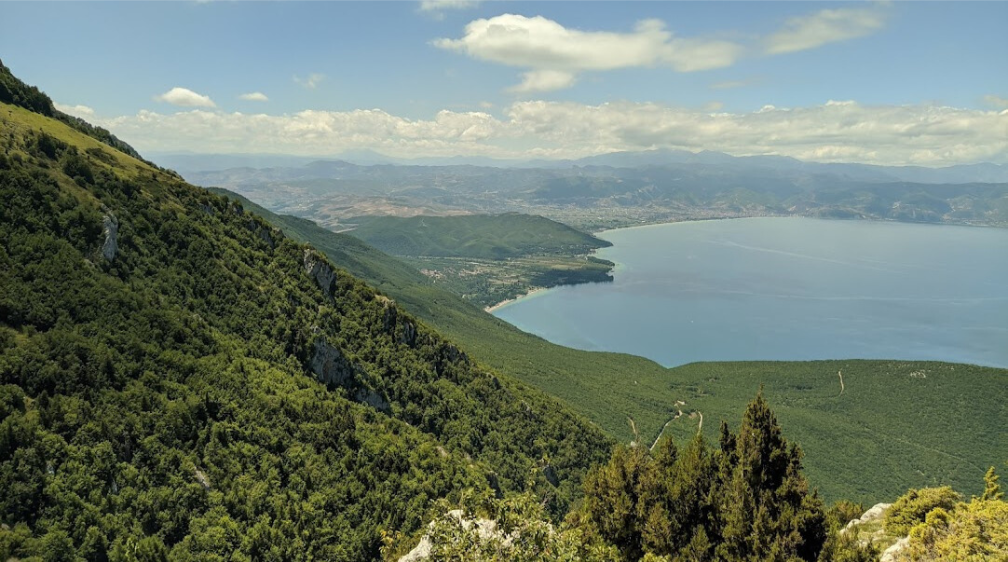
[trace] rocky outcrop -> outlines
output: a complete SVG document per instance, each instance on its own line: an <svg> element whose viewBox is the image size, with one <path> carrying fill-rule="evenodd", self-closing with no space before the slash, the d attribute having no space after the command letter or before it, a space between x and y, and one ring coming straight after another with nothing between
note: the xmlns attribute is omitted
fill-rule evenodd
<svg viewBox="0 0 1008 562"><path fill-rule="evenodd" d="M453 365L462 364L468 362L468 356L452 343L443 342L439 347L437 356L434 363L435 372L440 376L444 376L447 371L449 366Z"/></svg>
<svg viewBox="0 0 1008 562"><path fill-rule="evenodd" d="M313 278L319 287L327 297L332 298L332 288L336 278L336 273L328 263L312 249L305 249L303 260L304 267L309 276Z"/></svg>
<svg viewBox="0 0 1008 562"><path fill-rule="evenodd" d="M258 220L252 219L248 222L248 228L256 235L268 245L271 249L275 249L277 242L283 238L283 232L276 228L270 227Z"/></svg>
<svg viewBox="0 0 1008 562"><path fill-rule="evenodd" d="M103 230L104 240L101 249L101 256L106 260L110 262L114 260L117 254L118 248L118 232L119 224L116 218L109 209L103 206L104 215L103 216Z"/></svg>
<svg viewBox="0 0 1008 562"><path fill-rule="evenodd" d="M347 386L349 382L355 381L356 370L337 348L331 345L324 339L320 338L313 343L313 353L310 361L309 367L318 380L328 385L339 386Z"/></svg>
<svg viewBox="0 0 1008 562"><path fill-rule="evenodd" d="M900 552L909 546L909 536L901 538L895 543L886 549L882 554L880 558L880 562L894 562L897 558Z"/></svg>
<svg viewBox="0 0 1008 562"><path fill-rule="evenodd" d="M456 509L448 512L447 516L457 521L462 528L469 532L475 526L477 536L483 540L494 540L506 547L510 546L515 537L505 534L499 527L495 520L480 518L471 519L466 518L462 510ZM430 559L433 546L429 532L421 538L417 546L407 554L400 558L398 562L415 562ZM427 527L433 531L434 521Z"/></svg>
<svg viewBox="0 0 1008 562"><path fill-rule="evenodd" d="M383 412L387 412L390 410L390 406L386 399L374 390L365 388L358 388L354 394L354 399L358 402L369 405L371 407Z"/></svg>
<svg viewBox="0 0 1008 562"><path fill-rule="evenodd" d="M858 519L853 519L844 527L844 532L857 526L881 520L884 515L886 510L893 504L890 503L878 503L869 509Z"/></svg>
<svg viewBox="0 0 1008 562"><path fill-rule="evenodd" d="M375 390L361 384L361 369L350 362L337 347L330 344L323 338L318 338L313 345L313 352L308 366L318 380L326 385L344 387L353 392L352 396L355 401L368 405L380 411L386 412L390 411L390 404L384 396Z"/></svg>

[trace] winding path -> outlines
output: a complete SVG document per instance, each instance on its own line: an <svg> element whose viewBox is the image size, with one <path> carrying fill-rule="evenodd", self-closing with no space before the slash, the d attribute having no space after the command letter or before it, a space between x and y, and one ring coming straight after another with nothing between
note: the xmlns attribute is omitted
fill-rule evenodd
<svg viewBox="0 0 1008 562"><path fill-rule="evenodd" d="M842 369L838 371L838 375L840 384L840 392L838 396L842 395L843 394L845 389L842 374Z"/></svg>

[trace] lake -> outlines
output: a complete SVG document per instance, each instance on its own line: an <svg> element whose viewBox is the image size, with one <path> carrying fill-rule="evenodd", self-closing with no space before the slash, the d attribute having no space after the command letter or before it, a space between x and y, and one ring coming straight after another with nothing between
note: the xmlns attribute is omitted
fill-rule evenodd
<svg viewBox="0 0 1008 562"><path fill-rule="evenodd" d="M613 283L560 287L532 295L496 310L495 316L558 344L582 349L624 352L647 357L669 367L696 361L845 359L850 358L936 360L1008 367L1008 229L859 221L838 221L792 218L760 218L678 223L607 231L598 235L614 244L596 254L617 263Z"/></svg>

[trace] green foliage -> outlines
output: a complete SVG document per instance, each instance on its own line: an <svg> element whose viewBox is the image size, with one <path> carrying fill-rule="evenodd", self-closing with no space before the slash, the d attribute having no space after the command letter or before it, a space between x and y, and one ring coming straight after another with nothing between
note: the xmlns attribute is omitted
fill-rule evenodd
<svg viewBox="0 0 1008 562"><path fill-rule="evenodd" d="M999 477L995 472L994 468L992 465L988 470L984 477L985 487L981 500L1000 500L1004 498L1004 493L1002 492L998 483Z"/></svg>
<svg viewBox="0 0 1008 562"><path fill-rule="evenodd" d="M952 510L937 508L928 513L924 522L917 525L910 531L910 540L905 552L901 552L898 560L928 561L947 560L973 561L1008 560L1008 503L999 499L974 499L970 503L958 503Z"/></svg>
<svg viewBox="0 0 1008 562"><path fill-rule="evenodd" d="M591 472L585 480L585 497L579 517L586 527L620 552L624 560L638 560L645 556L671 560L757 560L776 559L817 560L827 538L826 518L816 492L810 492L801 471L801 451L781 437L780 428L761 394L747 408L738 436L724 429L719 451L709 452L702 435L698 433L681 456L669 439L659 443L657 455L642 447L617 447L609 463Z"/></svg>
<svg viewBox="0 0 1008 562"><path fill-rule="evenodd" d="M34 113L59 120L73 128L111 147L153 167L154 165L142 159L140 155L130 146L113 135L107 130L90 124L80 118L68 115L56 109L48 96L36 87L27 85L12 74L8 68L0 60L0 102L24 108Z"/></svg>
<svg viewBox="0 0 1008 562"><path fill-rule="evenodd" d="M303 559L362 560L377 558L384 533L417 533L437 498L457 498L462 489L536 492L549 515L558 519L577 496L587 467L603 459L611 443L599 430L544 394L487 370L383 296L339 269L323 284L306 269L305 248L235 204L105 149L54 121L5 106L2 141L21 155L37 135L19 134L36 129L66 145L57 168L29 156L0 171L0 367L0 524L0 558L71 554L89 559ZM323 339L351 375L344 378L319 376L313 360ZM104 219L111 212L118 222L118 251L111 261L101 256ZM85 179L82 163L92 171L91 180L75 183L69 173ZM95 147L111 157L91 159Z"/></svg>
<svg viewBox="0 0 1008 562"><path fill-rule="evenodd" d="M80 156L75 151L64 156L62 160L62 170L68 177L73 178L75 182L82 186L93 184L95 180L94 172L85 158Z"/></svg>
<svg viewBox="0 0 1008 562"><path fill-rule="evenodd" d="M0 60L0 102L20 106L43 115L52 116L54 111L50 98L34 86L29 86L12 75L7 67Z"/></svg>
<svg viewBox="0 0 1008 562"><path fill-rule="evenodd" d="M513 213L497 215L421 216L408 218L394 217L358 217L359 225L350 234L387 253L405 258L442 287L481 307L491 306L527 293L535 288L596 282L610 282L613 263L588 256L589 251L612 244L544 217Z"/></svg>
<svg viewBox="0 0 1008 562"><path fill-rule="evenodd" d="M949 487L945 486L937 488L912 489L895 501L886 513L884 521L885 528L888 533L899 536L907 535L914 526L924 522L930 512L937 509L950 510L961 501L961 496Z"/></svg>
<svg viewBox="0 0 1008 562"><path fill-rule="evenodd" d="M487 366L557 396L624 443L635 438L627 419L632 417L644 441L652 442L663 430L685 442L695 434L700 416L738 423L742 408L762 383L787 434L803 447L808 478L830 502L843 498L869 505L894 498L909 488L949 484L958 491L970 491L989 465L1000 460L1008 440L998 421L1008 417L1008 370L928 362L869 361L745 362L701 363L666 369L649 360L623 354L588 352L558 346L523 332L478 309L403 263L346 235L326 230L305 219L276 215L232 193L219 190L276 225L293 238L312 243L337 263L396 299L400 305L437 328ZM702 430L709 439L717 439L717 424L707 423ZM840 396L837 373L842 370L847 390Z"/></svg>
<svg viewBox="0 0 1008 562"><path fill-rule="evenodd" d="M463 257L498 260L536 255L560 254L565 255L585 254L594 249L611 246L608 242L544 217L514 213L496 215L420 216L407 218L386 216L357 218L358 226L352 231L352 235L389 254L400 256L420 256Z"/></svg>
<svg viewBox="0 0 1008 562"><path fill-rule="evenodd" d="M432 522L425 537L430 546L429 559L492 562L541 562L568 561L617 562L618 556L614 549L600 543L587 541L581 530L567 526L557 529L545 520L545 514L538 499L528 494L516 494L500 499L485 497L477 502L463 502L463 508L451 510L445 501L439 506L443 514Z"/></svg>

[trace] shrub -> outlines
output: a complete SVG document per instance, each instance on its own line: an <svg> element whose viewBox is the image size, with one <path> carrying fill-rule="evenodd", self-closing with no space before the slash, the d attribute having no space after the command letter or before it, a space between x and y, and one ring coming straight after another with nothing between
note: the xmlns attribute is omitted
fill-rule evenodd
<svg viewBox="0 0 1008 562"><path fill-rule="evenodd" d="M961 496L947 486L937 488L912 489L898 499L894 503L887 512L884 521L884 525L887 532L893 535L903 536L908 535L911 529L916 525L924 522L928 513L937 508L950 510L962 500Z"/></svg>

